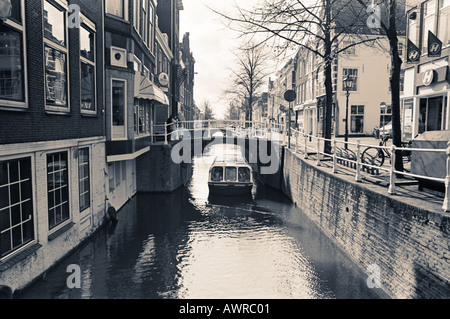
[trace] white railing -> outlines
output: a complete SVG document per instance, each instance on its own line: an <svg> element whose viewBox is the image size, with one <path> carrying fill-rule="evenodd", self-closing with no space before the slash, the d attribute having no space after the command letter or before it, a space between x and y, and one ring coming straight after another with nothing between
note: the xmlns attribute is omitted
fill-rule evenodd
<svg viewBox="0 0 450 319"><path fill-rule="evenodd" d="M310 155L316 155L316 165L321 166L322 158L330 158L332 161L332 173L338 173L338 160L345 162L354 164L355 168L355 181L362 182L362 177L361 172L365 169L369 168L384 171L389 174L389 183L388 194L396 194L396 174L429 181L444 183L445 187L445 194L442 209L446 212L450 212L450 141L445 149L430 149L389 146L366 144L361 143L359 139L355 142L346 142L342 140L324 138L305 133L295 129L291 129L290 143L291 148L295 148L295 153L302 152L304 158L308 159ZM205 131L205 136L211 138L211 131L218 129L225 129L239 136L245 134L244 137L254 137L265 138L271 140L276 140L287 147L289 137L287 133L286 125L281 124L253 121L227 120L205 120L201 121L179 121L175 123L157 125L151 130L155 133L155 128L159 126L161 131L161 126L164 130L163 133L157 134L153 133L152 141L159 137L164 137L164 144L168 144L170 141L179 140L184 131L193 132L200 129ZM405 171L397 171L394 164L397 156L397 152L425 152L446 153L446 178L439 178L416 174ZM386 150L390 151L391 161L386 165L380 166L362 160L362 151L367 148L374 148L378 150ZM350 148L353 148L355 156L353 157L347 157L341 156L337 150L344 150L344 152L353 152ZM333 148L329 154L322 151L325 142L329 142ZM340 149L338 145L342 145L345 147Z"/></svg>

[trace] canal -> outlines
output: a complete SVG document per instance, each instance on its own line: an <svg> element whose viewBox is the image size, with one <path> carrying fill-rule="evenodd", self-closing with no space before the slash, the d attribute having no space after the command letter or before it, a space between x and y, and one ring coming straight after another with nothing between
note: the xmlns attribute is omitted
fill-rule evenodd
<svg viewBox="0 0 450 319"><path fill-rule="evenodd" d="M255 186L252 198L210 198L207 183L208 169L215 156L224 151L234 151L234 146L213 146L205 156L194 159L193 177L185 187L169 194L137 194L119 212L118 224L105 226L86 243L21 294L17 298L96 298L158 298L238 299L243 298L256 299L265 298L272 299L379 298L385 296L377 289L367 288L367 275L359 269L325 236L305 214L282 194L259 184ZM68 265L78 265L81 272L81 288L67 288Z"/></svg>

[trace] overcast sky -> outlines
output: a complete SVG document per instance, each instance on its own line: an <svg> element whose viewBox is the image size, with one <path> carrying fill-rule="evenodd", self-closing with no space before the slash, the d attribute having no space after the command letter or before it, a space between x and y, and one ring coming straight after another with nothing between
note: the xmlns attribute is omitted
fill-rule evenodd
<svg viewBox="0 0 450 319"><path fill-rule="evenodd" d="M226 101L220 101L223 92L227 87L227 79L230 75L230 71L227 68L232 66L234 57L230 49L237 46L240 41L237 34L226 28L220 20L219 16L209 10L205 5L205 3L210 7L222 12L229 12L233 10L234 0L183 0L184 9L181 13L180 20L180 43L185 32L190 32L190 41L191 51L196 61L195 71L199 73L195 75L194 98L198 107L202 106L205 100L209 100L213 107L217 117L222 117L228 104ZM252 1L246 0L246 5Z"/></svg>

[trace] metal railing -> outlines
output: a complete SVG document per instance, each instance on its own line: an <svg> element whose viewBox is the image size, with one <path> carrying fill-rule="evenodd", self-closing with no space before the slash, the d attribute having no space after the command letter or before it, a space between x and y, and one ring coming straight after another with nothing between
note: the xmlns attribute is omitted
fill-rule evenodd
<svg viewBox="0 0 450 319"><path fill-rule="evenodd" d="M431 149L404 147L387 146L368 144L363 144L359 139L355 142L346 142L342 140L324 138L305 133L296 129L291 129L290 140L291 148L295 148L295 153L302 152L304 158L308 159L310 155L316 154L316 166L322 166L321 162L326 158L332 159L332 172L337 174L339 165L337 161L352 163L355 168L355 181L362 182L363 178L361 173L365 169L381 170L389 174L389 182L388 193L392 195L397 194L396 187L396 175L398 174L418 179L442 183L446 186L442 208L446 212L450 212L450 141L445 149ZM289 137L286 129L286 125L275 123L233 120L205 120L201 121L180 121L170 124L160 124L159 127L164 127L164 133L157 134L153 133L152 139L163 136L164 138L164 144L178 140L183 136L183 132L193 132L197 130L204 130L207 137L211 138L211 131L219 129L225 129L239 136L245 134L245 137L253 137L266 138L270 140L277 140L282 144L287 146ZM405 152L423 152L446 153L446 171L445 178L440 178L423 175L415 174L405 171L396 171L394 164L399 151L399 155ZM378 166L363 160L361 154L365 148L375 148L379 150L389 150L391 154L391 160L388 165ZM351 147L355 150L353 157L344 156L337 150L342 150L338 146L343 144L345 151ZM325 142L328 142L332 145L331 152L327 153L321 150ZM153 127L152 132L156 132Z"/></svg>

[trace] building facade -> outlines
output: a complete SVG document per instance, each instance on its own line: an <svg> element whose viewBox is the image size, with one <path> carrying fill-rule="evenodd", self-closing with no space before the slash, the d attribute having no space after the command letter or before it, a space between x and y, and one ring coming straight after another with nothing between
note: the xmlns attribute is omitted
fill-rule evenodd
<svg viewBox="0 0 450 319"><path fill-rule="evenodd" d="M105 218L105 154L104 121L103 0L73 0L47 0L35 1L11 0L11 15L0 24L0 148L0 285L8 285L12 291L20 290L56 263L95 231Z"/></svg>
<svg viewBox="0 0 450 319"><path fill-rule="evenodd" d="M193 121L195 117L194 90L195 63L194 57L190 47L189 33L188 32L183 35L183 39L180 45L181 54L181 58L184 65L184 70L182 76L182 80L180 92L181 94L180 101L181 99L181 113L183 113L183 116L186 121Z"/></svg>
<svg viewBox="0 0 450 319"><path fill-rule="evenodd" d="M333 105L332 124L334 136L345 136L345 123L348 117L348 128L349 136L365 136L372 135L375 129L387 124L380 121L381 117L385 123L388 117L381 116L385 106L389 105L391 100L389 80L390 68L390 59L389 52L381 47L360 44L349 48L339 53L332 63ZM324 67L322 59L302 47L296 57L296 90L297 96L295 108L297 125L300 129L309 134L323 136L323 118L325 103L325 84ZM347 34L340 42L340 46L344 48L360 40L357 36ZM352 78L353 84L349 91L348 112L347 116L347 97L343 81L348 75ZM388 45L386 40L379 40L385 47Z"/></svg>
<svg viewBox="0 0 450 319"><path fill-rule="evenodd" d="M183 72L182 61L180 57L180 38L179 34L180 20L180 11L184 9L182 0L165 0L163 1L158 1L157 6L158 24L160 31L168 36L169 47L173 54L173 58L171 62L171 66L172 74L170 75L171 81L170 103L171 109L171 114L178 116L181 109L180 88L182 81L182 76Z"/></svg>
<svg viewBox="0 0 450 319"><path fill-rule="evenodd" d="M450 120L449 102L450 98L450 79L449 70L450 48L450 0L429 0L427 1L408 1L407 28L407 38L416 48L408 48L406 63L403 64L405 81L402 99L402 126L404 138L414 138L427 131L438 131L449 130ZM416 53L414 49L419 49Z"/></svg>
<svg viewBox="0 0 450 319"><path fill-rule="evenodd" d="M117 209L124 205L137 192L136 179L136 161L150 150L152 128L155 120L155 107L161 105L168 107L170 103L166 94L155 83L157 77L156 70L155 45L156 19L156 3L152 0L117 0L115 1L106 1L105 14L105 59L106 151L108 179L108 202Z"/></svg>

